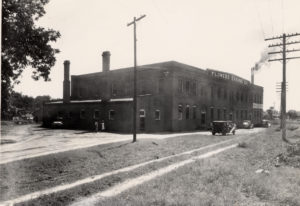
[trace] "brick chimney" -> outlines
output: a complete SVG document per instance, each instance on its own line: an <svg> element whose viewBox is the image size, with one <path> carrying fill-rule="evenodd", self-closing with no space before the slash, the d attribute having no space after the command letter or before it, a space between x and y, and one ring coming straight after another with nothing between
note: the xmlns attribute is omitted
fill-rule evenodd
<svg viewBox="0 0 300 206"><path fill-rule="evenodd" d="M65 103L69 103L70 101L70 62L71 61L68 60L64 61L64 73L63 90L63 102Z"/></svg>
<svg viewBox="0 0 300 206"><path fill-rule="evenodd" d="M104 51L102 54L102 68L103 72L106 72L110 70L110 55L111 55L109 51Z"/></svg>

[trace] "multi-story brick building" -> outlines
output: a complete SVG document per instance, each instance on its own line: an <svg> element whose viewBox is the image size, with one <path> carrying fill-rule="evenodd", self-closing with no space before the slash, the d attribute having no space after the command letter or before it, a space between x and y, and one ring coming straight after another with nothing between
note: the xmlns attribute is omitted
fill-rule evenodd
<svg viewBox="0 0 300 206"><path fill-rule="evenodd" d="M204 129L209 127L211 121L216 120L231 120L240 125L243 120L250 119L256 124L260 123L262 116L263 88L253 84L246 80L232 74L209 69L205 70L177 62L173 61L165 62L141 66L138 67L137 78L138 91L137 100L138 115L137 120L137 127L139 131L151 132L168 131L178 131ZM84 75L72 75L70 84L69 77L69 61L64 61L65 73L63 101L49 102L44 105L44 123L47 127L58 117L63 118L64 124L67 128L72 128L93 129L96 121L104 121L107 131L131 132L132 128L133 82L133 68L127 68L115 70L109 70L110 52L103 52L103 71Z"/></svg>

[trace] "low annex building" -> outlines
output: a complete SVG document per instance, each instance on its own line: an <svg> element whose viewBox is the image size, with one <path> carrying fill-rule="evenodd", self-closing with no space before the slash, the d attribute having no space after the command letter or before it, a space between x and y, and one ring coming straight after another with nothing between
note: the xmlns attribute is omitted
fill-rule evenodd
<svg viewBox="0 0 300 206"><path fill-rule="evenodd" d="M205 70L174 61L170 61L146 65L138 66L137 73L137 129L141 132L182 131L207 129L213 120L231 120L239 124L244 120L251 120L255 124L260 123L262 118L263 98L263 87L255 85L248 81L233 74L209 69ZM62 119L66 128L94 129L96 121L104 121L106 130L120 132L131 132L133 120L133 67L114 70L110 70L110 53L107 51L102 53L103 59L103 72L80 75L72 75L70 80L70 62L65 60L64 65L63 101L49 102L44 105L43 122L45 126L50 126L52 122L58 118Z"/></svg>

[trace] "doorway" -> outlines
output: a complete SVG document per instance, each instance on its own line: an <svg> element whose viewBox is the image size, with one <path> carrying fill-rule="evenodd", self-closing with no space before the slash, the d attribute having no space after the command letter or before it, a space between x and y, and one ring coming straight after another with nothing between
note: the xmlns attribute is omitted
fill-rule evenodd
<svg viewBox="0 0 300 206"><path fill-rule="evenodd" d="M140 128L139 126L140 131L145 131L145 121L146 113L144 109L140 109L139 113L140 123Z"/></svg>

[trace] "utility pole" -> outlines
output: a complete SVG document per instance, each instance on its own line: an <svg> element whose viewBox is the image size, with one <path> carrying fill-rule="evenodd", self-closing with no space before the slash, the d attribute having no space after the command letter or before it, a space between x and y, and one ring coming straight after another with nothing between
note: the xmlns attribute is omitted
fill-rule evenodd
<svg viewBox="0 0 300 206"><path fill-rule="evenodd" d="M278 59L270 59L268 60L269 62L274 61L282 61L283 67L282 79L281 88L281 117L282 137L283 141L288 142L289 142L286 137L286 60L295 59L300 58L300 57L291 57L287 58L285 53L300 51L300 49L296 49L288 50L286 48L287 45L292 45L298 43L300 43L300 41L295 41L287 42L287 38L293 37L296 36L300 36L300 34L299 33L291 34L287 34L283 33L283 35L275 37L265 39L265 41L274 40L282 40L282 43L269 45L269 47L281 47L282 49L281 51L271 52L267 53L270 54L282 54L282 58Z"/></svg>
<svg viewBox="0 0 300 206"><path fill-rule="evenodd" d="M134 73L133 71L134 75L133 98L133 142L136 142L136 132L137 108L137 59L136 54L137 50L136 45L137 38L136 37L136 22L140 20L146 16L147 15L143 15L138 18L134 17L133 21L127 24L127 26L129 26L133 24L134 28Z"/></svg>

